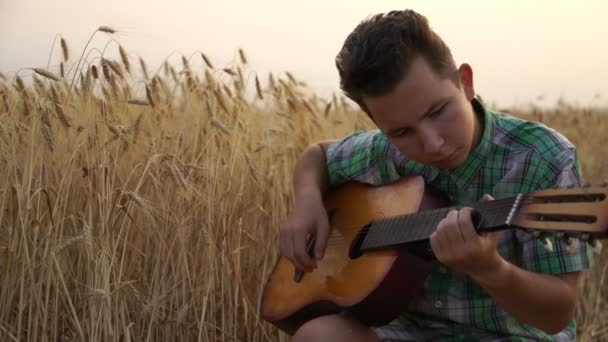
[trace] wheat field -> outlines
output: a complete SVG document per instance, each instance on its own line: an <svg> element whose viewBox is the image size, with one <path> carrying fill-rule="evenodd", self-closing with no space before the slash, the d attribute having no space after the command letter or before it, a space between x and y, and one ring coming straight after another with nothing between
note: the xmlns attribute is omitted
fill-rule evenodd
<svg viewBox="0 0 608 342"><path fill-rule="evenodd" d="M56 53L49 56L50 66L0 75L0 163L4 172L0 184L0 341L285 341L287 337L260 319L258 307L262 287L277 255L278 228L291 206L291 173L300 152L311 142L373 127L366 116L339 94L324 99L290 73L257 75L240 49L231 65L217 66L202 52L170 58L157 69L150 69L143 59L131 56L114 38L115 30L101 26L94 34L108 36L106 48L87 48L74 57L65 39L58 39ZM608 177L608 162L604 157L608 142L608 109L577 107L562 102L556 109L503 109L511 114L546 123L562 132L577 145L585 179L595 184ZM608 328L602 314L608 310L608 257L605 251L585 277L577 314L580 341L608 340Z"/></svg>

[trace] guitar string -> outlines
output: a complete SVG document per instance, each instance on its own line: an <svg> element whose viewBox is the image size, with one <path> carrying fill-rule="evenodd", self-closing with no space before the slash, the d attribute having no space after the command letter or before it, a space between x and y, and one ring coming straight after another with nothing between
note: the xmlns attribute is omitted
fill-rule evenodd
<svg viewBox="0 0 608 342"><path fill-rule="evenodd" d="M436 225L430 226L430 223L434 223L446 216L447 212L453 209L465 207L466 206L439 208L420 212L397 216L375 221L370 228L376 230L371 238L366 238L365 245L370 246L376 246L385 243L386 239L394 240L396 235L401 235L400 237L406 239L410 238L414 241L411 235L415 235L423 237L436 229ZM501 210L511 209L515 202L514 198L508 198L499 200L477 203L470 206L479 210L488 211L492 218L490 221L487 215L481 218L485 221L489 221L495 223L496 217L505 216L509 212L498 212ZM404 232L403 229L394 230L395 227L401 227L408 224L411 225L417 223L424 228L416 231L410 231ZM518 206L530 204L537 199L532 196L524 196ZM420 222L421 218L425 212L427 213L426 217ZM579 233L588 234L592 232L579 232L573 231L573 233ZM403 237L404 233L410 235L410 237Z"/></svg>
<svg viewBox="0 0 608 342"><path fill-rule="evenodd" d="M471 207L480 211L491 211L496 216L499 210L511 209L514 205L515 197L495 200L467 205L437 208L416 212L384 218L377 220L373 220L369 223L373 226L371 229L376 229L378 224L383 224L392 229L394 224L404 223L398 221L406 221L411 218L427 216L424 220L434 222L444 218L450 210L466 207ZM523 196L518 206L519 207L532 203L537 199L532 196ZM482 220L487 220L486 216L482 216ZM328 245L334 240L328 240ZM345 241L343 238L339 241ZM436 227L432 227L433 231ZM505 213L500 213L504 215Z"/></svg>
<svg viewBox="0 0 608 342"><path fill-rule="evenodd" d="M459 209L466 207L471 207L474 209L486 211L509 209L513 207L514 203L514 198L509 198L505 199L502 199L468 205L455 206L442 208L437 208L421 211L400 215L393 216L371 221L372 224L387 220L404 218L409 216L424 215L430 215L432 219L436 219L439 215L443 215L439 218L443 218L450 210ZM536 199L529 196L524 196L517 206L519 207L533 203Z"/></svg>

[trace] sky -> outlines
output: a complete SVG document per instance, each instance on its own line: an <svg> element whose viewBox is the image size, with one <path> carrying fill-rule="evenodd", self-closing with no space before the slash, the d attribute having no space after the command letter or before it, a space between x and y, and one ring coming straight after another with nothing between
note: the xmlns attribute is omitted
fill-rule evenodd
<svg viewBox="0 0 608 342"><path fill-rule="evenodd" d="M432 26L450 47L457 64L468 63L473 67L476 91L487 101L506 106L534 102L540 105L551 105L559 98L581 105L608 105L608 27L605 16L608 11L608 0L567 0L506 1L464 0L455 1L423 0L402 1L374 0L361 1L323 0L292 1L284 0L171 0L51 0L0 0L0 71L11 74L24 67L46 67L55 37L60 34L68 41L74 61L78 56L92 32L101 25L109 26L119 31L114 38L134 57L141 56L152 67L158 67L165 58L177 63L182 53L188 57L198 51L203 51L219 66L235 61L238 47L247 53L251 70L263 75L269 71L276 73L290 71L322 95L339 91L334 59L346 37L360 21L370 15L397 9L411 8L425 15ZM111 37L97 34L90 45L102 50ZM57 68L60 52L57 48L50 69ZM109 44L108 50L116 50L116 45Z"/></svg>

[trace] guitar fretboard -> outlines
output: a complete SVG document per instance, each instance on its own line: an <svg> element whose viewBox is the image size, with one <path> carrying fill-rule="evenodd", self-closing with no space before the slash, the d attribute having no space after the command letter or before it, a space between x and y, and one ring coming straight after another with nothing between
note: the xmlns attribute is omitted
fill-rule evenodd
<svg viewBox="0 0 608 342"><path fill-rule="evenodd" d="M450 210L462 208L462 206L451 207L428 210L406 215L397 216L375 221L370 224L369 229L361 246L362 251L373 249L392 247L428 240L430 236L435 230L440 221L444 218ZM470 206L476 210L479 215L479 220L476 228L478 232L498 230L506 225L509 214L513 207L516 197L478 203Z"/></svg>

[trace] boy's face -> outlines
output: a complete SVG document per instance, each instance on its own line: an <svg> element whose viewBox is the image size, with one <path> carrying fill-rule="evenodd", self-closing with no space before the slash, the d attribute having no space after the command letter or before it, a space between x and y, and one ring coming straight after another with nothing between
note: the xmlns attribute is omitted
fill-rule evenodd
<svg viewBox="0 0 608 342"><path fill-rule="evenodd" d="M460 88L450 79L441 79L432 70L423 58L419 56L412 64L408 73L391 93L376 97L364 97L363 100L373 120L378 127L399 150L409 158L423 164L436 166L445 169L452 169L461 165L480 140L481 127L470 102L474 96L474 92L471 66L463 64L458 71L460 80Z"/></svg>

